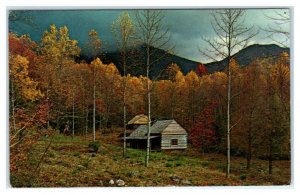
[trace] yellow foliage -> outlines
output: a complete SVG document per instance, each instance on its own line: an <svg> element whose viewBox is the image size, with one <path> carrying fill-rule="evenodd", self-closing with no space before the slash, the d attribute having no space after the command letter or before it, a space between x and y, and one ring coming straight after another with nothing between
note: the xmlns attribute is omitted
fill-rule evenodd
<svg viewBox="0 0 300 195"><path fill-rule="evenodd" d="M15 88L18 87L24 99L33 101L38 99L43 96L43 95L40 90L37 89L38 82L33 81L29 76L28 73L28 66L29 62L26 57L23 57L19 55L14 55L10 54L9 58L10 70L10 78Z"/></svg>

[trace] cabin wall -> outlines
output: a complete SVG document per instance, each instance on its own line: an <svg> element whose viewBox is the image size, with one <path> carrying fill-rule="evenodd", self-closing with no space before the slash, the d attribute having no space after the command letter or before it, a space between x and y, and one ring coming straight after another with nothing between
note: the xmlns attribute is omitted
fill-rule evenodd
<svg viewBox="0 0 300 195"><path fill-rule="evenodd" d="M186 149L187 147L187 135L185 134L178 134L174 135L170 134L162 134L161 141L161 149ZM177 140L177 144L174 144L174 141L172 145L172 140L176 140Z"/></svg>

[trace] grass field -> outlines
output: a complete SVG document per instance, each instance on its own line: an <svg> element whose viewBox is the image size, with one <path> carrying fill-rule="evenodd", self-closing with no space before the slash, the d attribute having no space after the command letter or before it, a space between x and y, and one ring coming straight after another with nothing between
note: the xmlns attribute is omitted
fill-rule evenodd
<svg viewBox="0 0 300 195"><path fill-rule="evenodd" d="M73 187L112 186L116 186L116 184L111 185L108 181L113 180L121 179L125 182L125 186L218 186L263 185L286 185L290 184L290 161L274 161L274 174L270 178L268 174L268 165L267 161L255 159L253 161L252 169L247 173L245 158L232 157L232 173L230 179L225 179L226 158L224 155L216 154L200 154L190 149L183 151L151 152L149 168L144 167L145 151L134 149L128 149L126 158L122 158L122 147L116 133L114 134L102 135L97 137L101 144L98 152L94 154L89 152L88 145L92 138L76 137L67 137L57 134L54 137L50 147L39 166L37 166L46 148L50 141L50 138L44 138L36 144L30 153L27 160L18 164L19 170L11 174L11 185L14 187Z"/></svg>

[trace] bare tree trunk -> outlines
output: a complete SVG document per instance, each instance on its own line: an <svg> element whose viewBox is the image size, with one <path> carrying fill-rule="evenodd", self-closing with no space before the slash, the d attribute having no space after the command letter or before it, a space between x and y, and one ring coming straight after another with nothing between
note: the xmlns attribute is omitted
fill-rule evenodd
<svg viewBox="0 0 300 195"><path fill-rule="evenodd" d="M269 151L268 164L269 162L268 168L268 172L270 176L272 175L273 167L273 160L272 156L273 158L272 153L272 138L273 137L269 136Z"/></svg>
<svg viewBox="0 0 300 195"><path fill-rule="evenodd" d="M147 73L146 71L147 77L147 87L148 105L148 118L147 135L147 143L146 160L145 165L147 168L149 164L150 148L150 141L151 123L151 101L150 84L149 78L150 60L150 47L149 42L150 32L147 32ZM149 19L149 11L147 11L147 19ZM147 22L147 27L149 24L149 22Z"/></svg>
<svg viewBox="0 0 300 195"><path fill-rule="evenodd" d="M86 118L85 131L85 137L87 137L88 125L88 116L89 110L88 112L88 108L87 106Z"/></svg>
<svg viewBox="0 0 300 195"><path fill-rule="evenodd" d="M147 87L148 91L148 125L147 129L148 127L147 134L147 149L146 158L146 162L145 164L147 168L149 163L150 149L150 140L151 124L151 109L150 111L151 103L151 98L150 100L151 96L149 89L150 90L149 86L150 88L149 80L148 83Z"/></svg>
<svg viewBox="0 0 300 195"><path fill-rule="evenodd" d="M96 90L95 75L96 77L95 71L96 71L94 66L94 76L93 80L94 78L93 85L94 83L93 90L93 142L95 142L96 132L95 134L96 128L96 115L95 117L96 113L96 99L95 101L96 97Z"/></svg>
<svg viewBox="0 0 300 195"><path fill-rule="evenodd" d="M72 100L73 109L71 110L73 110L72 121L72 137L74 137L74 131L75 123L74 125L75 119L74 120L75 115L74 117L75 113L75 107L74 103L75 105L74 96L74 89L72 95L73 95Z"/></svg>
<svg viewBox="0 0 300 195"><path fill-rule="evenodd" d="M230 59L228 59L228 81L227 88L228 86L227 95L227 168L226 177L229 178L230 172L230 160L231 156L230 149L231 149L230 142L230 114L231 92L231 76L230 63ZM228 56L230 56L229 54Z"/></svg>
<svg viewBox="0 0 300 195"><path fill-rule="evenodd" d="M252 150L252 128L250 125L248 133L248 142L247 157L247 170L250 170L251 166Z"/></svg>
<svg viewBox="0 0 300 195"><path fill-rule="evenodd" d="M271 98L272 94L271 89L271 81L270 72L272 71L268 71L268 94L267 98L268 104L268 124L269 122L268 129L269 133L268 138L268 147L269 145L268 152L268 170L269 176L272 176L273 162L273 154L272 156L273 150L273 137L272 128L273 128L271 124L271 105Z"/></svg>
<svg viewBox="0 0 300 195"><path fill-rule="evenodd" d="M251 166L252 152L252 126L253 110L254 110L253 108L251 112L250 119L248 133L248 141L247 156L247 170L250 170Z"/></svg>
<svg viewBox="0 0 300 195"><path fill-rule="evenodd" d="M12 109L12 114L13 126L13 130L15 134L16 132L16 128L15 113L15 101L14 92L14 88L13 81L11 81L11 95Z"/></svg>
<svg viewBox="0 0 300 195"><path fill-rule="evenodd" d="M124 87L123 91L124 89L123 94L123 126L124 130L123 145L123 157L127 156L126 155L126 140L127 142L126 137L127 130L126 127L126 91L127 77L125 78L124 79ZM124 60L124 77L125 77L125 68L126 64Z"/></svg>
<svg viewBox="0 0 300 195"><path fill-rule="evenodd" d="M127 134L126 127L126 110L125 101L125 97L124 95L124 99L123 114L123 126L124 130L123 143L123 157L127 156L126 155L126 132Z"/></svg>
<svg viewBox="0 0 300 195"><path fill-rule="evenodd" d="M46 92L47 100L48 107L47 114L47 129L49 129L50 125L50 111L49 96L49 90L48 87Z"/></svg>

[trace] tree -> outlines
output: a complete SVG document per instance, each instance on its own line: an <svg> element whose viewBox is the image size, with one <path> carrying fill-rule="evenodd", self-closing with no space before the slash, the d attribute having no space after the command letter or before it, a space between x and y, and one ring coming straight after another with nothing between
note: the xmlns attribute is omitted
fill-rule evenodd
<svg viewBox="0 0 300 195"><path fill-rule="evenodd" d="M134 25L128 13L129 12L125 12L121 15L120 15L112 25L112 29L117 47L119 48L121 56L121 62L123 69L123 126L124 130L123 141L123 157L127 156L126 155L126 94L128 78L126 70L127 62L128 57L131 52L131 48L129 48L133 46L133 37L135 30Z"/></svg>
<svg viewBox="0 0 300 195"><path fill-rule="evenodd" d="M97 73L96 75L97 70L97 66L101 65L102 63L100 59L98 58L95 59L95 60L91 62L93 73L93 142L95 142L96 136L96 79Z"/></svg>
<svg viewBox="0 0 300 195"><path fill-rule="evenodd" d="M44 96L40 88L40 83L35 78L31 77L30 71L32 62L37 56L33 50L36 45L29 37L25 35L20 37L14 34L10 34L9 37L9 79L10 95L9 93L10 111L9 147L10 153L10 170L15 172L18 168L18 163L22 161L26 160L28 153L33 145L38 139L42 131L33 127L36 127L42 128L47 120L48 103L45 101Z"/></svg>
<svg viewBox="0 0 300 195"><path fill-rule="evenodd" d="M94 60L95 61L91 62L93 69L93 140L95 143L96 131L96 76L97 78L96 71L96 66L101 64L102 63L99 58L97 58L95 57L101 53L101 51L102 43L100 39L96 30L92 29L89 33L88 44L92 56Z"/></svg>
<svg viewBox="0 0 300 195"><path fill-rule="evenodd" d="M16 134L17 130L16 119L15 115L16 101L17 99L21 99L29 101L34 101L42 97L43 95L39 89L37 89L37 87L38 83L30 78L28 74L28 66L29 62L26 57L23 57L19 55L15 55L11 54L9 56L10 71L9 72L10 83L11 89L10 87L11 96L10 94L12 112L13 130Z"/></svg>
<svg viewBox="0 0 300 195"><path fill-rule="evenodd" d="M57 121L57 125L60 126L60 122L64 119L65 105L69 102L66 102L68 94L65 89L68 89L68 84L64 82L68 67L74 65L74 58L79 56L80 52L80 48L78 46L78 41L70 39L68 27L64 26L58 29L54 24L50 25L50 29L44 32L40 42L39 52L43 57L42 66L43 64L43 69L39 72L43 74L46 89L46 93L48 97L49 102L53 105L52 113L50 114L56 115Z"/></svg>
<svg viewBox="0 0 300 195"><path fill-rule="evenodd" d="M232 126L230 118L231 112L231 101L232 97L231 90L231 75L230 62L234 53L246 47L250 39L255 36L256 33L253 31L253 27L246 27L244 24L243 18L245 11L241 9L225 9L223 10L218 10L212 13L212 20L211 24L214 32L217 38L213 39L203 38L210 48L209 50L203 51L199 50L202 54L210 59L216 60L216 57L220 57L226 60L227 73L228 77L227 82L227 166L226 177L229 178L230 170L230 133Z"/></svg>
<svg viewBox="0 0 300 195"><path fill-rule="evenodd" d="M196 122L195 122L190 131L189 137L191 141L192 144L197 147L200 148L203 153L209 151L216 143L216 133L214 128L215 124L215 111L217 104L217 102L213 100L212 99L209 103L203 110L197 118Z"/></svg>
<svg viewBox="0 0 300 195"><path fill-rule="evenodd" d="M258 125L261 117L258 113L259 113L259 107L263 107L262 103L261 105L263 94L263 84L262 86L263 81L260 75L262 75L260 66L258 65L261 63L258 59L249 65L249 67L245 68L243 72L243 76L242 85L243 91L241 95L242 102L243 108L242 114L244 119L241 125L243 126L240 129L246 130L246 132L242 132L240 138L245 137L245 133L247 136L245 146L247 146L246 150L247 152L247 170L250 170L251 166L252 159L253 149L255 142L258 137L257 129L261 124Z"/></svg>
<svg viewBox="0 0 300 195"><path fill-rule="evenodd" d="M195 118L197 110L196 110L198 106L197 105L198 102L201 101L199 97L199 86L200 84L198 75L193 71L191 71L186 75L185 79L187 83L187 89L186 89L188 104L187 102L188 110L188 117L191 122L193 126L195 122Z"/></svg>
<svg viewBox="0 0 300 195"><path fill-rule="evenodd" d="M267 37L269 38L279 45L283 47L289 47L290 43L290 24L291 20L290 15L290 10L285 9L279 10L280 9L275 9L273 13L274 14L269 14L264 16L271 21L272 21L272 24L265 28L263 28L261 29L267 33Z"/></svg>
<svg viewBox="0 0 300 195"><path fill-rule="evenodd" d="M136 12L135 16L136 20L136 26L137 32L136 37L138 41L144 45L146 53L146 64L145 62L146 69L147 85L148 115L147 138L147 150L145 160L145 166L148 167L150 150L150 143L151 121L151 82L149 78L150 67L154 64L153 63L159 60L167 54L159 56L154 56L155 52L157 55L157 50L153 49L153 47L166 49L166 53L170 51L170 48L167 49L170 38L168 29L165 29L163 23L164 16L162 10L142 10Z"/></svg>
<svg viewBox="0 0 300 195"><path fill-rule="evenodd" d="M265 102L266 106L265 113L267 120L264 128L265 130L263 136L266 138L267 142L261 144L266 146L267 153L266 151L269 164L269 175L272 176L273 172L273 160L276 158L282 158L282 154L288 154L286 155L289 159L290 149L290 122L289 95L290 77L289 79L290 71L288 65L289 61L289 57L284 60L280 59L275 62L275 64L269 63L265 65L264 76L266 81L265 90L266 95ZM280 115L277 113L281 113Z"/></svg>

